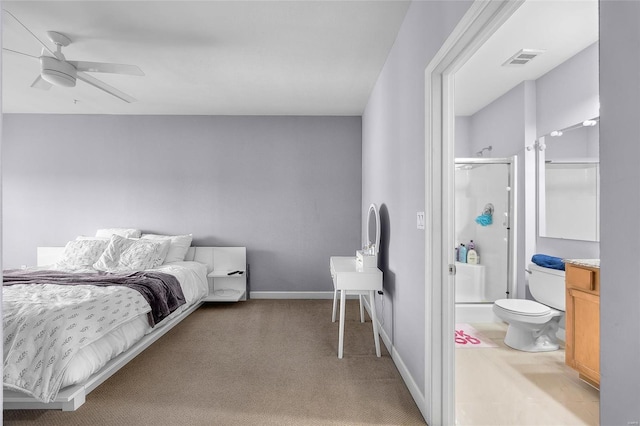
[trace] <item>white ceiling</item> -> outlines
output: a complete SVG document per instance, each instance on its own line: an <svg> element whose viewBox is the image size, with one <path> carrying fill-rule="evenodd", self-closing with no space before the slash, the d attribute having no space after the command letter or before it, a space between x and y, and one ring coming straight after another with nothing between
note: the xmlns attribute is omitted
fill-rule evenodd
<svg viewBox="0 0 640 426"><path fill-rule="evenodd" d="M455 75L455 104L456 115L472 115L523 81L537 79L566 60L598 40L598 0L584 1L580 0L560 1L538 0L528 0L494 34ZM522 67L501 65L521 49L538 49L546 51Z"/></svg>
<svg viewBox="0 0 640 426"><path fill-rule="evenodd" d="M409 5L407 1L264 1L2 1L2 7L12 13L42 40L48 41L45 34L49 30L60 32L72 39L72 44L62 50L68 60L123 63L138 65L145 73L145 77L99 74L94 76L136 98L137 102L128 104L80 81L75 88L52 87L48 92L30 87L39 72L39 63L35 59L4 52L2 58L2 100L4 113L235 115L361 115ZM3 18L2 46L38 56L42 47L6 13Z"/></svg>
<svg viewBox="0 0 640 426"><path fill-rule="evenodd" d="M316 1L238 1L223 1L3 1L2 6L16 16L41 39L47 41L45 31L52 30L67 34L74 42L63 50L67 59L136 64L147 74L143 77L100 74L92 75L136 98L137 102L128 104L82 82L74 88L57 87L44 91L29 87L39 73L38 61L6 52L2 58L2 92L3 112L16 113L228 115L361 115L410 3L396 0ZM456 75L456 115L471 115L524 80L534 80L599 39L597 0L544 1L529 0L490 38ZM39 56L41 46L7 14L3 18L2 46ZM544 53L523 67L502 67L505 61L522 48L543 49Z"/></svg>

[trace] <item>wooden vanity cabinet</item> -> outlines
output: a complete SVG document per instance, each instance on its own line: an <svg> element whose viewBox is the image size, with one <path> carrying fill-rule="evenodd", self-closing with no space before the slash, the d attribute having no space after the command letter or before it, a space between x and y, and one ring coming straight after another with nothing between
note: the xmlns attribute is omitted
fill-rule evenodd
<svg viewBox="0 0 640 426"><path fill-rule="evenodd" d="M599 311L600 305L600 269L581 265L566 263L566 272L565 276L566 288L566 333L565 362L579 373L580 378L599 389L600 375L599 369L600 365L599 349L600 343Z"/></svg>

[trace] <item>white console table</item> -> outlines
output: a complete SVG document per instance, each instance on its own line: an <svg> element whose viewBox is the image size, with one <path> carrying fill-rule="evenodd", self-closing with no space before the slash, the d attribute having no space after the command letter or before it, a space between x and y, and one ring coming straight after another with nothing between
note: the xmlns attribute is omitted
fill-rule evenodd
<svg viewBox="0 0 640 426"><path fill-rule="evenodd" d="M340 307L339 330L338 358L343 358L344 327L346 293L362 295L368 293L370 304L374 338L377 357L381 356L380 348L378 323L376 311L375 298L375 292L383 290L383 275L381 270L376 267L363 267L360 263L356 261L356 257L344 257L332 256L330 260L331 275L333 280L334 290L333 319L335 321L337 294L340 290ZM362 309L361 305L361 318L363 318Z"/></svg>

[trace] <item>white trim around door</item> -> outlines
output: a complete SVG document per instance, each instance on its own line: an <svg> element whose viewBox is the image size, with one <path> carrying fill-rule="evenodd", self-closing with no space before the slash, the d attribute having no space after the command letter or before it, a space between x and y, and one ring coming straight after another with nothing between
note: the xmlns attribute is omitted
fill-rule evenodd
<svg viewBox="0 0 640 426"><path fill-rule="evenodd" d="M425 405L423 414L430 426L455 424L455 408L454 295L454 276L449 269L453 265L454 239L454 181L454 74L478 49L522 4L524 0L476 0L472 5L425 70L425 224L425 309Z"/></svg>

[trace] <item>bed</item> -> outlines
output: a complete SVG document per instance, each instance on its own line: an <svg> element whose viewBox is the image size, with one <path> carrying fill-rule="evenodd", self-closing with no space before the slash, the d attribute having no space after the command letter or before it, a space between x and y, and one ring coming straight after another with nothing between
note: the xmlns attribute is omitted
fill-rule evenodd
<svg viewBox="0 0 640 426"><path fill-rule="evenodd" d="M163 279L161 287L167 287L166 283L177 282L183 303L175 303L174 310L159 317L141 293L127 286L121 287L85 285L83 281L70 286L34 285L12 282L3 287L3 306L9 312L3 312L5 369L4 376L4 409L60 409L71 412L83 404L88 394L200 306L208 293L207 273L213 269L213 247L191 247L187 245L177 258L165 257L170 261L132 272L126 269L115 272L116 275L139 275ZM63 261L70 242L64 247L38 247L38 268L24 272L28 276L44 274L53 269L79 280L98 274L94 268L65 269ZM54 350L58 362L69 353L68 359L57 367L51 367L54 373L44 375L37 381L39 388L34 387L35 381L29 377L33 370L43 370L49 356L40 358L39 366L35 364L39 357L33 357L33 364L27 368L17 367L21 362L29 363L23 358L34 351L21 350L20 344L29 344L41 337L52 341L46 344L38 343L37 349ZM104 320L104 315L92 315L104 306L112 306L123 301L116 309L105 309L110 312L122 309L118 320L113 319L113 326L102 334L93 334L93 341L80 331L93 328L99 318ZM21 304L24 299L47 299L47 305L33 321L25 320L22 326L9 324L14 319L23 317L10 313L30 304ZM30 334L25 338L13 335L26 328L27 323L36 325L63 315L66 332L62 335L54 334L49 327L45 333ZM22 278L21 271L7 271L7 277L15 276ZM40 383L43 379L47 382L46 391L41 391L45 386ZM74 317L72 326L66 318ZM59 296L49 292L60 291ZM75 341L78 345L69 349Z"/></svg>

